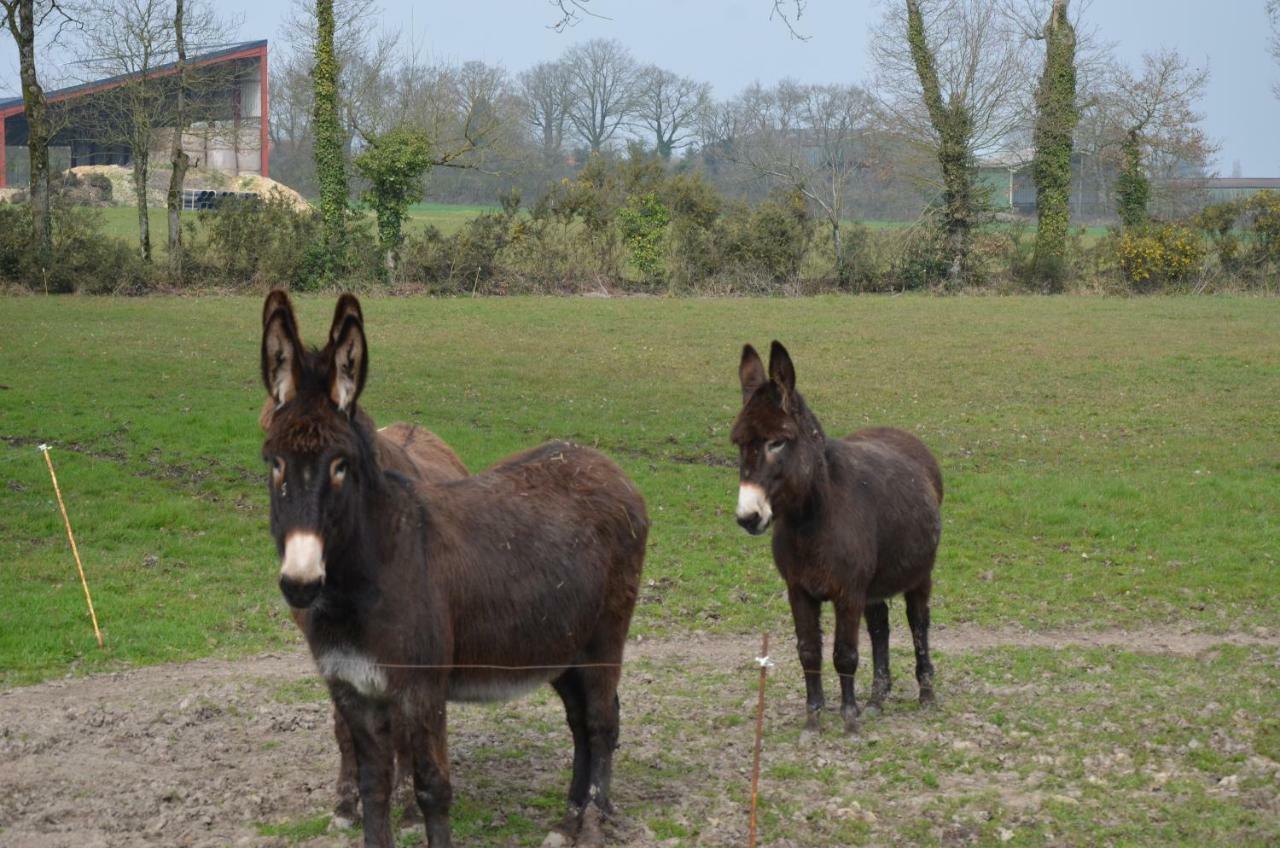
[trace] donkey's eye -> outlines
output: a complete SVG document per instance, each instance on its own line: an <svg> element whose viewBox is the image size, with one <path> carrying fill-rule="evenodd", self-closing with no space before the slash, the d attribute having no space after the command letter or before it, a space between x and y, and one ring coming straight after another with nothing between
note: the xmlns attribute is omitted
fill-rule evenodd
<svg viewBox="0 0 1280 848"><path fill-rule="evenodd" d="M278 482L284 477L286 466L285 462L282 458L277 456L271 460L272 472L274 478Z"/></svg>
<svg viewBox="0 0 1280 848"><path fill-rule="evenodd" d="M334 485L339 485L344 481L347 470L347 463L345 459L339 458L332 461L330 468L330 472L331 480Z"/></svg>
<svg viewBox="0 0 1280 848"><path fill-rule="evenodd" d="M768 454L776 454L784 448L787 444L785 440L773 440L767 443L766 447Z"/></svg>

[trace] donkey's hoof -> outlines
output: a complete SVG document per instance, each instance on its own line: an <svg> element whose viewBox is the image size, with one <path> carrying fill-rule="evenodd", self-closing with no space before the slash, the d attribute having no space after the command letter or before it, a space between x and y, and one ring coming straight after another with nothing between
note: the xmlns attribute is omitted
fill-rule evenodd
<svg viewBox="0 0 1280 848"><path fill-rule="evenodd" d="M605 843L603 830L604 812L594 803L588 805L581 816L581 827L573 844L577 848L603 848Z"/></svg>
<svg viewBox="0 0 1280 848"><path fill-rule="evenodd" d="M883 713L883 701L872 700L867 703L863 710L863 714L870 717L878 716Z"/></svg>
<svg viewBox="0 0 1280 848"><path fill-rule="evenodd" d="M547 835L542 842L540 848L567 848L574 844L573 840L558 830L552 830Z"/></svg>
<svg viewBox="0 0 1280 848"><path fill-rule="evenodd" d="M919 702L922 709L931 709L937 706L937 701L933 689L922 689L919 696Z"/></svg>
<svg viewBox="0 0 1280 848"><path fill-rule="evenodd" d="M821 717L821 710L811 710L807 712L803 728L803 733L812 735L816 735L820 733Z"/></svg>
<svg viewBox="0 0 1280 848"><path fill-rule="evenodd" d="M337 831L346 830L355 827L359 824L358 818L340 814L336 811L332 816L328 828L331 831Z"/></svg>
<svg viewBox="0 0 1280 848"><path fill-rule="evenodd" d="M400 823L400 827L412 827L423 823L424 821L420 808L415 800L410 800L404 803Z"/></svg>

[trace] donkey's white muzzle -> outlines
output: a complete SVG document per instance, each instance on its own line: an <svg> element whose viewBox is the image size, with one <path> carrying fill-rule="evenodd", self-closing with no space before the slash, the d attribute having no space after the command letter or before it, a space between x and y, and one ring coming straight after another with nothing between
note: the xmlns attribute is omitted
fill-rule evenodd
<svg viewBox="0 0 1280 848"><path fill-rule="evenodd" d="M751 534L758 535L766 531L771 522L772 512L768 499L760 486L752 483L744 483L740 485L736 517L738 523Z"/></svg>

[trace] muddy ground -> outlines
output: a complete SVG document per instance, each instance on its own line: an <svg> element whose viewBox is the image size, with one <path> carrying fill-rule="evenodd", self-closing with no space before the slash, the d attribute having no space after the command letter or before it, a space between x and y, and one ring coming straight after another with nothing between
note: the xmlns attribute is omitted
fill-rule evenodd
<svg viewBox="0 0 1280 848"><path fill-rule="evenodd" d="M209 660L68 679L0 692L0 845L36 848L151 845L196 846L347 846L357 842L355 831L316 833L331 803L336 754L330 731L329 706L303 650L233 661ZM1214 635L1173 630L1037 633L937 627L940 708L919 711L909 664L895 639L895 691L884 715L867 719L862 740L848 740L838 732L838 716L828 716L822 737L800 736L801 686L790 637L780 640L769 685L762 804L762 845L826 845L854 838L872 843L1012 841L1021 826L1039 840L1074 842L1062 811L1092 803L1088 779L1107 781L1115 763L1098 759L1078 787L1069 768L1058 782L1034 775L1054 772L1014 729L988 723L991 702L1013 714L1038 691L1014 675L1001 687L981 669L1003 648L1095 649L1168 660L1197 668L1223 650L1244 651L1275 669L1280 637L1275 631ZM622 813L612 836L625 845L744 844L755 696L755 637L694 636L685 639L632 642L623 684L623 737L614 792ZM558 702L545 693L511 705L450 707L456 838L465 845L535 844L557 818L569 768L569 743ZM1234 783L1188 772L1210 796L1238 806L1244 842L1275 836L1279 815L1276 762L1249 748ZM974 765L922 771L924 786L892 779L866 751L926 743ZM1179 778L1175 750L1164 761L1152 753L1149 780L1115 780L1139 793ZM1114 756L1090 747L1088 727L1048 743L1083 759ZM1125 723L1124 685L1097 690L1120 706L1106 714ZM1095 694L1078 687L1063 700L1064 709Z"/></svg>

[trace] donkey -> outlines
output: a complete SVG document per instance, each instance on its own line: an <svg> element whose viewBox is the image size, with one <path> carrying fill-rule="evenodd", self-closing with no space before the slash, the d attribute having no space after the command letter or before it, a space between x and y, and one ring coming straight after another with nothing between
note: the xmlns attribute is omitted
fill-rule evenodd
<svg viewBox="0 0 1280 848"><path fill-rule="evenodd" d="M424 483L441 483L466 477L469 472L455 452L442 440L430 431L412 424L398 422L377 430L374 440L375 450L383 467ZM360 821L359 802L354 748L350 731L335 706L334 713L334 732L340 755L335 804L332 821L335 828L351 827ZM411 786L411 760L406 751L407 740L402 733L397 733L395 778L396 805L403 809L402 825L412 824L419 820ZM333 345L347 315L352 313L363 323L363 316L358 300L349 293L339 298L331 325L328 344ZM276 309L290 304L284 291L274 289L266 298L263 311L264 326ZM267 397L258 418L263 433L269 430L276 406L274 399ZM292 618L305 635L307 610L291 609ZM366 416L364 422L368 430L373 428L373 421ZM393 720L393 732L399 730L399 723ZM362 409L357 414L366 415Z"/></svg>
<svg viewBox="0 0 1280 848"><path fill-rule="evenodd" d="M890 428L868 428L841 439L829 439L796 388L795 368L785 348L775 340L771 349L768 376L754 347L745 345L738 368L744 404L731 430L731 440L738 448L740 485L736 519L747 532L758 536L774 525L772 547L775 564L786 583L807 690L806 730L817 732L825 703L820 671L822 660L821 603L831 601L835 611L834 667L841 680L841 712L846 732L857 732L859 711L854 692L860 620L865 611L872 644L874 675L869 707L879 711L890 690L888 598L902 592L914 644L920 704L928 707L934 703L933 671L928 648L930 580L941 531L942 478L938 464L926 446L910 433Z"/></svg>
<svg viewBox="0 0 1280 848"><path fill-rule="evenodd" d="M348 313L326 349L304 349L287 299L265 321L261 354L264 385L276 405L262 450L269 469L271 531L281 558L280 589L291 607L306 610L305 631L310 650L354 742L366 846L392 846L389 806L393 767L393 715L408 739L416 795L431 846L450 846L449 810L452 797L446 734L446 701L504 700L548 681L562 699L575 746L564 828L582 845L602 844L601 819L611 811L610 782L619 725L617 691L626 636L636 600L649 525L643 498L618 467L597 451L556 441L511 457L480 474L440 484L417 481L382 464L372 430L357 405L369 371L363 319Z"/></svg>

